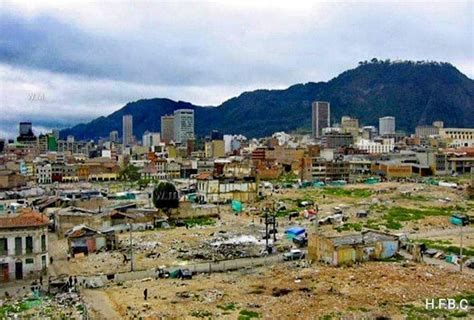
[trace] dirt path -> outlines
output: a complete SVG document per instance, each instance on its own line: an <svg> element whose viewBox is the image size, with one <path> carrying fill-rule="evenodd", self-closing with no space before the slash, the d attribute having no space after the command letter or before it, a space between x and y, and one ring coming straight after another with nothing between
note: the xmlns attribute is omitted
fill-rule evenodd
<svg viewBox="0 0 474 320"><path fill-rule="evenodd" d="M459 265L452 264L447 262L443 260L426 257L423 257L423 262L427 264L434 265L438 265L442 267L444 269L453 272L459 272ZM404 257L409 260L412 260L412 255L407 252L403 250L400 250L399 253ZM474 270L466 267L463 268L463 273L468 274L474 275Z"/></svg>
<svg viewBox="0 0 474 320"><path fill-rule="evenodd" d="M122 319L121 315L115 310L113 303L105 292L100 290L82 290L83 299L87 306L89 315L93 319L102 319L109 320Z"/></svg>
<svg viewBox="0 0 474 320"><path fill-rule="evenodd" d="M455 236L460 234L460 229L458 228L454 228L452 229L436 230L432 230L423 232L419 232L415 233L407 234L408 238L413 239L419 239L432 237L451 236ZM474 233L474 227L464 227L463 232L465 235Z"/></svg>

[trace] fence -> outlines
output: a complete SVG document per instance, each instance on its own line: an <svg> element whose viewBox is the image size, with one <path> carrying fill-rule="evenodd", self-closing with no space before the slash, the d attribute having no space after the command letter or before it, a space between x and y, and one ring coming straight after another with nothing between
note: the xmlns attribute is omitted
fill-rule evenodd
<svg viewBox="0 0 474 320"><path fill-rule="evenodd" d="M211 262L200 263L182 266L172 266L166 269L170 272L179 268L186 268L195 273L203 273L224 272L234 270L270 265L283 261L283 258L281 254L267 256L254 258L244 258ZM154 278L156 276L155 271L157 269L150 269L146 270L143 270L105 275L78 277L79 282L85 281L90 287L99 287L110 281L119 282L142 279L150 277Z"/></svg>

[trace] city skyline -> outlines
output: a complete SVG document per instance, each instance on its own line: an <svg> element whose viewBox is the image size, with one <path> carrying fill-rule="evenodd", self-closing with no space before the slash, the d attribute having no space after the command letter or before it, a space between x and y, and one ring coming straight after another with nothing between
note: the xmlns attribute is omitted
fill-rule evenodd
<svg viewBox="0 0 474 320"><path fill-rule="evenodd" d="M0 21L0 319L81 319L388 319L469 318L474 312L474 63L474 0L450 1L402 0L333 1L323 0L191 0L181 1L142 0L1 0Z"/></svg>
<svg viewBox="0 0 474 320"><path fill-rule="evenodd" d="M191 4L179 8L179 15L170 19L161 16L177 8L171 4L161 5L159 19L150 13L156 5L150 3L151 9L139 2L133 9L126 1L114 8L90 2L89 7L73 2L60 12L53 1L39 5L6 1L3 7L0 29L4 40L0 46L0 64L2 88L0 106L4 112L0 125L0 135L11 137L15 130L11 124L22 120L37 122L37 128L44 132L58 126L65 127L106 115L118 109L127 102L143 98L164 97L206 105L215 105L244 91L262 88L285 88L295 83L326 81L343 71L356 66L358 61L379 58L446 61L453 64L469 77L473 78L472 57L472 12L469 8L469 2L441 3L432 6L421 3L413 3L395 7L391 4L374 2L351 6L349 2L334 6L329 3L282 2L253 5L249 3L217 3ZM397 25L407 26L407 32L402 35L397 32ZM106 19L99 19L105 10L110 11ZM201 17L212 16L212 21L202 22ZM153 47L149 39L161 45L162 49ZM270 15L275 23L265 23ZM351 31L354 24L360 27L357 31ZM338 51L352 54L333 55ZM325 50L321 50L319 43L325 43ZM84 47L77 47L76 43L86 43ZM388 38L391 45L382 45ZM235 49L239 49L239 56L234 55ZM70 52L82 53L78 57ZM117 27L126 24L125 30ZM290 54L286 48L294 48Z"/></svg>

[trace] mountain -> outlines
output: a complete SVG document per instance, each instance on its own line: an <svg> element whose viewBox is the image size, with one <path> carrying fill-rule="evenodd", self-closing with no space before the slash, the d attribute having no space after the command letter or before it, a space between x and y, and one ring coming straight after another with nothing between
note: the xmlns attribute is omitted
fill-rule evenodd
<svg viewBox="0 0 474 320"><path fill-rule="evenodd" d="M391 115L396 117L396 129L412 133L417 125L430 124L436 120L443 120L447 127L474 127L474 81L463 74L449 63L404 61L400 62L381 61L374 58L369 62L359 62L359 67L346 71L327 82L297 84L283 90L258 90L244 93L228 100L216 107L204 107L185 102L158 98L140 100L128 103L122 108L106 117L100 117L86 124L81 124L61 131L62 138L72 133L77 139L95 139L108 136L109 132L115 130L122 132L122 115L131 113L134 118L134 134L139 138L146 131L160 131L160 117L181 108L190 108L195 110L195 127L197 136L204 136L214 129L218 129L225 133L240 133L250 137L268 136L277 131L311 130L311 102L317 100L329 101L331 105L331 122L340 122L341 116L346 115L358 118L363 125L378 125L378 117Z"/></svg>

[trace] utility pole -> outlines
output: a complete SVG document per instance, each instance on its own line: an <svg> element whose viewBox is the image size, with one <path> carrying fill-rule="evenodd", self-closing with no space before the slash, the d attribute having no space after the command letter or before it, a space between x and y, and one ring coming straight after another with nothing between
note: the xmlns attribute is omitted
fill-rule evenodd
<svg viewBox="0 0 474 320"><path fill-rule="evenodd" d="M131 271L134 271L134 266L133 251L132 234L132 225L133 224L129 223L129 231L130 236L129 240L130 244L130 253L131 267Z"/></svg>
<svg viewBox="0 0 474 320"><path fill-rule="evenodd" d="M265 212L265 233L266 249L268 253L269 246L268 242L269 238L268 225L268 208L264 208Z"/></svg>
<svg viewBox="0 0 474 320"><path fill-rule="evenodd" d="M461 229L460 232L460 271L462 274L463 266L463 224L461 224L460 229Z"/></svg>

